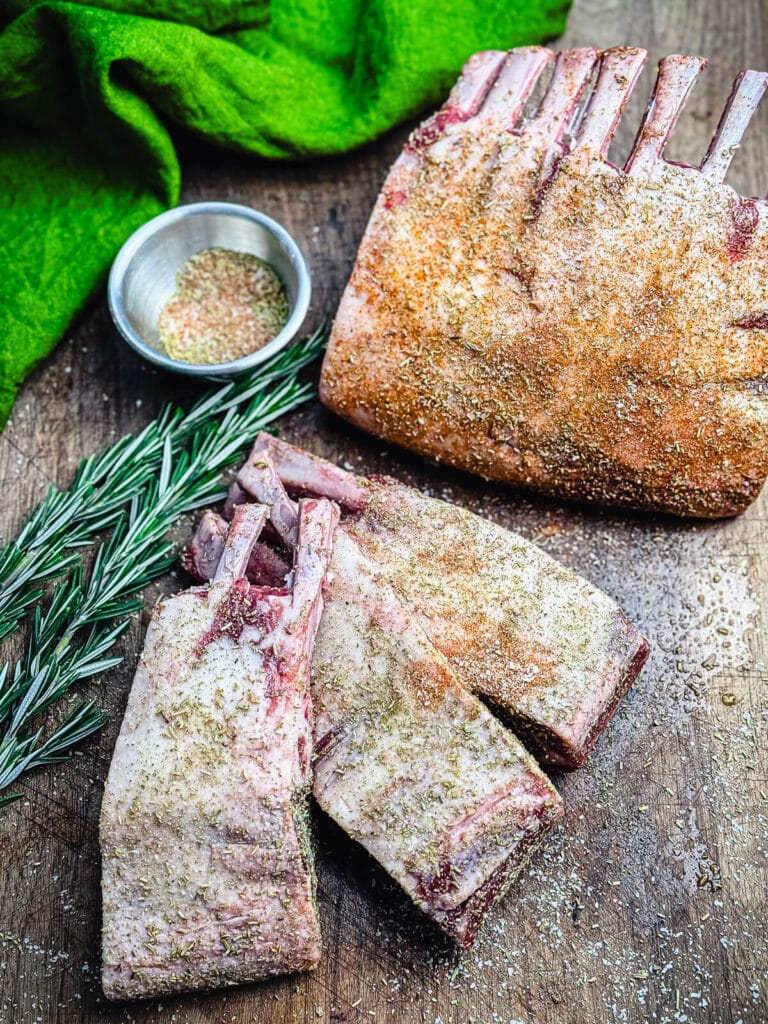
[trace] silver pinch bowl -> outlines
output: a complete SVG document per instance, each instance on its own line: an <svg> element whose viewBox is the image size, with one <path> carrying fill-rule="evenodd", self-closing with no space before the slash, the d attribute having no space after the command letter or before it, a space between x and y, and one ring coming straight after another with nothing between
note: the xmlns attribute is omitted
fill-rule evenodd
<svg viewBox="0 0 768 1024"><path fill-rule="evenodd" d="M202 202L176 207L150 220L131 235L121 248L111 268L108 284L108 304L113 321L123 338L146 359L165 369L186 375L217 379L239 376L279 352L296 336L307 313L311 292L310 273L301 249L288 231L270 217L250 207L224 202ZM220 248L249 253L269 263L284 284L289 310L288 320L279 333L264 346L239 359L213 364L188 363L171 357L165 351L158 335L158 320L164 306L177 290L177 275L190 257L207 248Z"/></svg>

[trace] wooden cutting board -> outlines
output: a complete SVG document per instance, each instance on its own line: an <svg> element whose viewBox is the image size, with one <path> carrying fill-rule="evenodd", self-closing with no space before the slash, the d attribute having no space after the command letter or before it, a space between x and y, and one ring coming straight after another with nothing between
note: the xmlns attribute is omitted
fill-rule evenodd
<svg viewBox="0 0 768 1024"><path fill-rule="evenodd" d="M109 713L109 726L70 764L34 775L21 802L0 813L0 1024L131 1022L159 1024L324 1024L534 1024L669 1022L752 1024L768 1021L768 952L764 920L768 903L768 772L766 630L768 622L767 494L739 521L702 525L565 507L433 467L346 427L316 405L284 422L285 436L362 471L387 472L520 531L612 594L653 641L653 656L585 770L556 780L566 801L567 821L512 892L473 953L462 957L426 924L382 872L326 820L319 821L319 885L326 954L317 973L209 995L118 1006L105 1005L98 984L100 911L97 824L102 788L144 629L138 621L125 639L126 664L86 687ZM0 444L3 491L0 530L10 536L51 481L67 485L80 458L146 423L166 397L187 398L193 385L151 369L119 341L100 300L28 384ZM214 198L249 203L273 215L298 236L313 266L314 292L310 327L334 312L374 198L407 133L405 128L344 159L272 166L212 151L185 153L185 201ZM711 59L667 152L672 158L699 161L736 73L744 67L768 68L768 12L760 0L577 1L564 45L637 43L651 49L651 64L666 52L706 53ZM737 157L733 183L748 195L768 189L768 109L763 109ZM647 72L628 109L617 143L626 154L652 81Z"/></svg>

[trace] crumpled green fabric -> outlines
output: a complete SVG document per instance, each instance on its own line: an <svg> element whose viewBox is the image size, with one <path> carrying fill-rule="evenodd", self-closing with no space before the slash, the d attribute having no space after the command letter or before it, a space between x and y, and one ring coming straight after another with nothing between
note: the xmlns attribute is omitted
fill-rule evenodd
<svg viewBox="0 0 768 1024"><path fill-rule="evenodd" d="M116 250L137 226L178 201L181 175L172 135L178 126L221 146L272 158L308 157L347 151L442 99L468 54L483 48L507 48L556 36L564 29L569 0L270 0L99 0L98 6L75 2L30 3L25 0L0 0L0 428L6 423L18 387L36 363L50 351L103 279Z"/></svg>

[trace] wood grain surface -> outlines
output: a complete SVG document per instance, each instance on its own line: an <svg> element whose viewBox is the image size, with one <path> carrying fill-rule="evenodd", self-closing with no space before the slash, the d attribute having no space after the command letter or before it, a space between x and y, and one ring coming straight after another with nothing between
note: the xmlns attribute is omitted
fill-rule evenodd
<svg viewBox="0 0 768 1024"><path fill-rule="evenodd" d="M326 819L319 820L319 882L325 956L315 974L194 997L112 1006L104 1002L98 983L100 911L97 821L103 784L145 626L137 621L124 642L125 664L87 686L109 714L109 725L69 764L35 774L24 788L24 799L0 813L0 1020L3 1024L125 1022L148 1024L295 1024L301 1022L344 1024L596 1024L600 1022L690 1022L694 1024L759 1024L768 1020L768 772L767 697L768 555L765 540L768 493L738 521L704 525L579 509L530 497L433 467L353 431L316 406L285 420L285 436L361 470L387 472L519 530L615 596L653 642L651 661L584 770L557 780L567 808L566 822L505 901L473 953L462 957L426 923L380 870ZM80 458L143 426L166 398L191 399L195 385L150 368L118 339L101 298L23 389L11 424L0 438L0 473L4 484L0 531L10 537L50 482L67 485ZM376 144L342 159L278 167L184 143L185 200L216 198L251 204L273 215L298 236L312 264L314 291L309 327L333 314L375 196L407 133L407 125ZM667 52L703 53L711 59L666 153L696 163L703 153L736 72L745 67L768 68L768 10L760 0L576 0L565 45L639 44L648 47L652 59L621 126L616 147L626 153L651 86L654 61ZM768 190L768 110L762 110L748 134L729 180L748 195ZM9 642L4 658L19 651Z"/></svg>

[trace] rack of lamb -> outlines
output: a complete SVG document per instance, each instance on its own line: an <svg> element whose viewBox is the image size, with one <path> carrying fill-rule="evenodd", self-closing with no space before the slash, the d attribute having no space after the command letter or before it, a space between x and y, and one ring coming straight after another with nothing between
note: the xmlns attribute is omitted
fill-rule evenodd
<svg viewBox="0 0 768 1024"><path fill-rule="evenodd" d="M209 585L177 594L155 606L107 780L101 813L100 836L103 866L103 988L109 998L134 998L236 983L314 967L320 956L320 933L315 901L308 801L311 782L312 732L309 677L314 640L322 608L322 589L338 510L327 500L307 500L298 507L295 557L287 586L255 586L246 579L246 569L269 511L258 504L241 505L227 531Z"/></svg>
<svg viewBox="0 0 768 1024"><path fill-rule="evenodd" d="M676 54L661 60L653 96L627 164L619 169L606 159L611 139L647 55L637 48L579 49L558 53L544 97L532 118L523 119L523 107L554 54L537 47L474 55L443 108L412 134L378 198L340 306L322 371L321 398L331 409L376 435L474 473L567 498L702 517L731 516L744 510L759 492L768 472L768 208L763 200L742 198L723 179L768 79L766 73L742 72L700 168L664 161L663 148L705 60Z"/></svg>

